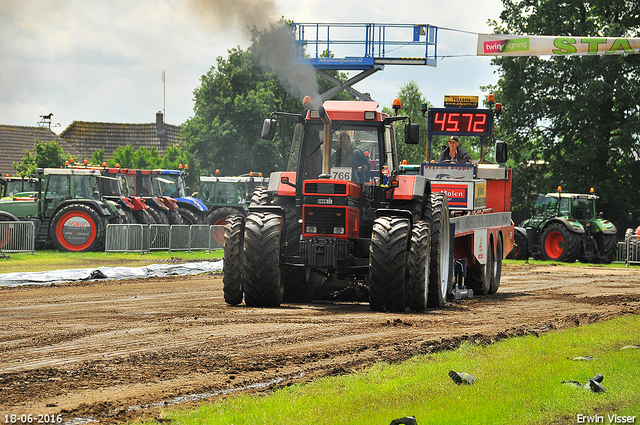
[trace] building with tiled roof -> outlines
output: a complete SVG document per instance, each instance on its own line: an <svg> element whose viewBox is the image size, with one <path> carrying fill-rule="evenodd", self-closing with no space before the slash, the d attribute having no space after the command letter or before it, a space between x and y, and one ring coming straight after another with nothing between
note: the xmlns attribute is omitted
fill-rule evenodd
<svg viewBox="0 0 640 425"><path fill-rule="evenodd" d="M67 142L68 151L77 162L82 162L85 158L91 161L93 152L105 148L105 158L112 158L115 150L120 146L131 145L136 150L142 147L149 149L155 146L161 155L170 144L177 144L179 138L180 126L172 125L164 123L164 115L158 111L155 123L139 124L111 123L96 122L74 121L59 135Z"/></svg>
<svg viewBox="0 0 640 425"><path fill-rule="evenodd" d="M0 175L15 175L16 171L13 167L14 162L21 163L26 150L33 154L36 140L47 143L55 140L63 149L66 153L68 147L63 139L47 127L35 127L4 125L0 124Z"/></svg>

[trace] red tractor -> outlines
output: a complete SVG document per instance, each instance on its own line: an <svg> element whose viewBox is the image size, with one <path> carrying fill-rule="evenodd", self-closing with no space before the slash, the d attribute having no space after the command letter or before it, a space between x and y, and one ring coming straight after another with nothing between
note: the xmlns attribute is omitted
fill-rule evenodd
<svg viewBox="0 0 640 425"><path fill-rule="evenodd" d="M419 128L405 116L391 116L377 111L378 102L326 101L320 108L307 110L305 115L275 112L263 124L262 139L274 139L277 119L289 119L295 122L293 142L287 171L273 173L270 178L267 197L262 197L261 205L251 205L246 218L238 215L227 218L224 248L224 299L233 306L244 301L249 306L278 306L284 301L312 301L319 288L335 287L367 294L370 308L376 311L404 311L407 307L415 311L442 306L453 292L454 235L446 192L432 190L430 179L419 173L406 171L398 161L394 126L404 121L404 143L417 145Z"/></svg>

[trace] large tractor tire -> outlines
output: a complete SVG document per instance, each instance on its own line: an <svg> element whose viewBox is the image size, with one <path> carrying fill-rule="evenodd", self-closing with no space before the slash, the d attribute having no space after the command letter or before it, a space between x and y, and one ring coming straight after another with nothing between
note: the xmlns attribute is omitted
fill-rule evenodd
<svg viewBox="0 0 640 425"><path fill-rule="evenodd" d="M11 233L5 226L0 226L0 249L4 249L10 244L11 240ZM4 214L0 214L0 223L7 222L15 221L19 221L16 217L8 213Z"/></svg>
<svg viewBox="0 0 640 425"><path fill-rule="evenodd" d="M429 224L424 221L417 221L412 228L411 242L409 256L409 268L410 266L408 289L408 305L411 310L416 311L426 311L427 305L429 282L430 257L431 243L431 234Z"/></svg>
<svg viewBox="0 0 640 425"><path fill-rule="evenodd" d="M137 222L136 218L132 210L126 209L121 210L124 214L124 216L122 220L123 224L136 224Z"/></svg>
<svg viewBox="0 0 640 425"><path fill-rule="evenodd" d="M496 247L495 251L495 255L493 259L493 275L491 279L488 294L495 294L498 290L500 285L502 268L502 264L504 252L502 236L501 235L497 235Z"/></svg>
<svg viewBox="0 0 640 425"><path fill-rule="evenodd" d="M166 215L169 223L171 225L182 225L183 223L182 218L177 209L173 209L175 210L170 210L166 211Z"/></svg>
<svg viewBox="0 0 640 425"><path fill-rule="evenodd" d="M383 311L404 312L407 306L407 280L409 229L409 220L404 218L390 217L379 217L374 220L371 240L369 278L369 298L370 308L375 311Z"/></svg>
<svg viewBox="0 0 640 425"><path fill-rule="evenodd" d="M256 212L247 216L245 226L242 280L246 306L256 306L275 307L280 306L283 298L284 290L281 279L280 258L282 239L282 218L277 214Z"/></svg>
<svg viewBox="0 0 640 425"><path fill-rule="evenodd" d="M69 204L58 210L52 218L50 230L50 237L57 250L64 251L76 252L87 251L99 251L104 249L106 229L106 219L95 210L89 206L84 204Z"/></svg>
<svg viewBox="0 0 640 425"><path fill-rule="evenodd" d="M447 199L445 193L431 193L431 205L426 211L426 219L430 222L431 236L431 244L428 298L427 305L430 307L441 307L445 304L450 288L451 256L451 242L449 226L449 211Z"/></svg>
<svg viewBox="0 0 640 425"><path fill-rule="evenodd" d="M178 210L184 225L191 225L206 224L200 217L200 216L195 213L191 210L187 208L183 207L179 207Z"/></svg>
<svg viewBox="0 0 640 425"><path fill-rule="evenodd" d="M250 201L250 205L266 205L270 203L270 196L267 190L267 187L259 186L254 189L254 190L251 196Z"/></svg>
<svg viewBox="0 0 640 425"><path fill-rule="evenodd" d="M515 230L514 235L515 242L513 250L509 254L507 258L511 259L520 260L525 260L529 258L530 254L527 244L526 236L519 232Z"/></svg>
<svg viewBox="0 0 640 425"><path fill-rule="evenodd" d="M243 264L244 224L244 217L241 215L231 215L226 218L223 251L223 291L224 299L227 304L236 305L241 303L243 298L242 276Z"/></svg>
<svg viewBox="0 0 640 425"><path fill-rule="evenodd" d="M281 274L284 290L284 300L288 302L298 302L307 303L312 301L314 296L315 288L322 284L323 277L312 271L307 271L302 267L296 267L283 264ZM282 207L285 211L286 241L283 247L282 254L286 256L295 256L299 255L299 241L302 230L297 211L293 199L285 197L276 197L273 203ZM261 198L260 203L266 199Z"/></svg>
<svg viewBox="0 0 640 425"><path fill-rule="evenodd" d="M220 207L222 208L217 208L210 211L207 217L208 225L225 225L226 218L231 215L237 215L241 214L240 210L234 208L228 207Z"/></svg>
<svg viewBox="0 0 640 425"><path fill-rule="evenodd" d="M551 223L543 232L540 245L541 251L542 259L546 261L554 261L571 263L576 261L581 251L581 241L579 236L568 229L560 223Z"/></svg>
<svg viewBox="0 0 640 425"><path fill-rule="evenodd" d="M617 252L617 240L615 234L603 234L601 233L596 236L596 240L598 245L598 249L600 254L598 258L600 263L609 264L615 260Z"/></svg>
<svg viewBox="0 0 640 425"><path fill-rule="evenodd" d="M165 224L169 224L169 221L167 217L165 212L155 208L156 207L149 207L146 211L152 216L154 224L164 225Z"/></svg>
<svg viewBox="0 0 640 425"><path fill-rule="evenodd" d="M150 224L150 216L146 209L142 210L138 210L133 212L133 214L135 218L137 224L141 224L146 225Z"/></svg>

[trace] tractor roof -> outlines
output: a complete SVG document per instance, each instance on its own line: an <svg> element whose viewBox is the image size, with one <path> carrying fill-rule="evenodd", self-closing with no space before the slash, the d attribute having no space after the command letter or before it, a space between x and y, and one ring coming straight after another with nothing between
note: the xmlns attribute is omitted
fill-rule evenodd
<svg viewBox="0 0 640 425"><path fill-rule="evenodd" d="M547 193L546 196L559 198L581 198L594 199L598 199L598 195L588 194L587 194L565 193L552 192L554 193Z"/></svg>

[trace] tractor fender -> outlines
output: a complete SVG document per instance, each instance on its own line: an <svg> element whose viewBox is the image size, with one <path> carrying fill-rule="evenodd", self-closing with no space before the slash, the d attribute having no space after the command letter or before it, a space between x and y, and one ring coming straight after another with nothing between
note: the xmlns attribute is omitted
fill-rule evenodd
<svg viewBox="0 0 640 425"><path fill-rule="evenodd" d="M429 182L427 178L419 175L399 175L395 177L398 181L398 187L393 190L393 200L414 200L418 198L422 198L430 192Z"/></svg>
<svg viewBox="0 0 640 425"><path fill-rule="evenodd" d="M296 172L273 172L270 176L269 183L267 191L272 194L279 196L295 196L296 188L295 189L296 177ZM290 184L285 184L281 183L281 177L288 177Z"/></svg>
<svg viewBox="0 0 640 425"><path fill-rule="evenodd" d="M61 202L58 206L54 212L54 214L63 207L69 204L83 204L88 205L95 210L101 215L106 217L111 215L110 211L104 203L96 200L86 199L69 199Z"/></svg>
<svg viewBox="0 0 640 425"><path fill-rule="evenodd" d="M617 233L617 229L615 225L608 220L602 219L598 219L593 222L602 234L615 234Z"/></svg>
<svg viewBox="0 0 640 425"><path fill-rule="evenodd" d="M209 211L208 209L202 200L192 197L182 197L178 198L173 198L177 202L179 206L192 209L192 210L196 210L201 213Z"/></svg>
<svg viewBox="0 0 640 425"><path fill-rule="evenodd" d="M169 209L168 208L159 198L155 197L151 197L144 201L154 205L149 207L151 207L155 206L155 208L160 210L161 211L166 211Z"/></svg>
<svg viewBox="0 0 640 425"><path fill-rule="evenodd" d="M540 231L540 235L542 235L547 227L553 223L560 223L566 227L570 231L574 233L583 234L585 233L584 227L580 223L576 222L571 222L567 219L562 217L557 217L548 221Z"/></svg>
<svg viewBox="0 0 640 425"><path fill-rule="evenodd" d="M18 217L8 212L4 211L0 211L0 221L19 221Z"/></svg>
<svg viewBox="0 0 640 425"><path fill-rule="evenodd" d="M514 232L520 233L525 239L527 234L526 230L524 227L514 226Z"/></svg>

